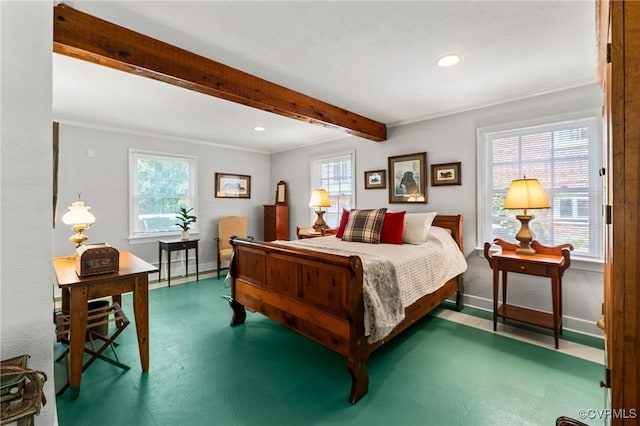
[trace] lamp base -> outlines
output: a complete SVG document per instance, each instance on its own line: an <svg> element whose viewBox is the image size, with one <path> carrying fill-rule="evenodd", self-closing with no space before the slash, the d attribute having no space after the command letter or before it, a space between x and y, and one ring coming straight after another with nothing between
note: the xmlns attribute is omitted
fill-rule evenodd
<svg viewBox="0 0 640 426"><path fill-rule="evenodd" d="M317 214L317 218L314 224L313 223L313 228L317 231L321 231L328 228L323 218L325 211L317 210L315 213Z"/></svg>
<svg viewBox="0 0 640 426"><path fill-rule="evenodd" d="M517 254L524 255L534 255L536 254L536 250L530 247L522 247L522 243L521 246L515 250L516 255Z"/></svg>
<svg viewBox="0 0 640 426"><path fill-rule="evenodd" d="M515 237L520 243L519 247L515 251L516 254L525 255L536 255L536 250L531 247L530 244L533 240L533 235L528 226L529 221L535 217L532 215L516 215L516 217L521 223L521 227Z"/></svg>

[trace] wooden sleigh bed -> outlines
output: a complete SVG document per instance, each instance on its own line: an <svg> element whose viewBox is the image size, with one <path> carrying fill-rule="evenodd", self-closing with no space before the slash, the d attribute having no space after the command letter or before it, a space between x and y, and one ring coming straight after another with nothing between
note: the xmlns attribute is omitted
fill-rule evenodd
<svg viewBox="0 0 640 426"><path fill-rule="evenodd" d="M233 310L232 327L244 323L246 316L245 308L258 312L319 343L347 357L347 368L353 379L349 399L353 405L367 393L369 382L367 370L367 361L370 354L385 343L431 311L445 300L455 295L456 307L459 311L463 306L463 275L452 278L436 291L420 298L416 302L405 308L405 318L384 339L370 344L365 336L363 290L363 265L359 256L345 256L232 237L231 243L234 249L234 254L230 269L232 279L230 304ZM461 215L437 215L432 225L448 229L462 252L462 235L463 219Z"/></svg>

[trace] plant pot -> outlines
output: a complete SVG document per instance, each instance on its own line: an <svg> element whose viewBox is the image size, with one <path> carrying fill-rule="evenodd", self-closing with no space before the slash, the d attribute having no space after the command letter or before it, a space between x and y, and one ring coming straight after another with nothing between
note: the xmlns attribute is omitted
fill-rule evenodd
<svg viewBox="0 0 640 426"><path fill-rule="evenodd" d="M189 231L182 231L181 234L181 239L184 240L189 240L190 236L190 235Z"/></svg>

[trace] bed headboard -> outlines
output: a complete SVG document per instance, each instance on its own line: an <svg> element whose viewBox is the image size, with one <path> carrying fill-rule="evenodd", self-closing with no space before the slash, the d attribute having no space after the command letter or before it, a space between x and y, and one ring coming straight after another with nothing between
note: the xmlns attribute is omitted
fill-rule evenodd
<svg viewBox="0 0 640 426"><path fill-rule="evenodd" d="M463 215L437 215L434 219L432 225L448 229L451 231L452 236L457 243L461 251L464 253L463 244Z"/></svg>

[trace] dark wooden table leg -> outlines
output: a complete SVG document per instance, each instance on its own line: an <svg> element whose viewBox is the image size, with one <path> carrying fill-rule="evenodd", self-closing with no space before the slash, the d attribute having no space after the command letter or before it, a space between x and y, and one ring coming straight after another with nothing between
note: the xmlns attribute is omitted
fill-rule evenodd
<svg viewBox="0 0 640 426"><path fill-rule="evenodd" d="M188 276L188 255L189 249L187 248L186 247L184 251L185 261L185 278L189 277Z"/></svg>
<svg viewBox="0 0 640 426"><path fill-rule="evenodd" d="M494 331L497 331L497 322L498 300L498 292L499 276L499 272L498 265L493 264L493 327Z"/></svg>
<svg viewBox="0 0 640 426"><path fill-rule="evenodd" d="M159 243L159 249L158 260L159 258L158 265L158 282L162 281L161 280L162 261L162 243Z"/></svg>
<svg viewBox="0 0 640 426"><path fill-rule="evenodd" d="M170 287L171 268L171 250L169 247L167 250L167 275L168 287Z"/></svg>
<svg viewBox="0 0 640 426"><path fill-rule="evenodd" d="M198 244L196 244L195 248L195 252L196 270L196 280L199 281L199 269L198 250Z"/></svg>

